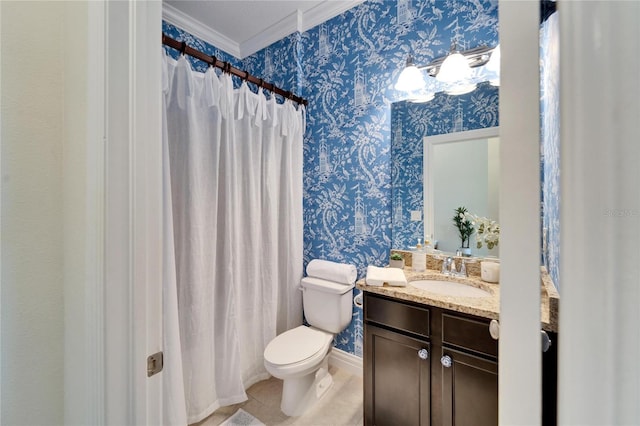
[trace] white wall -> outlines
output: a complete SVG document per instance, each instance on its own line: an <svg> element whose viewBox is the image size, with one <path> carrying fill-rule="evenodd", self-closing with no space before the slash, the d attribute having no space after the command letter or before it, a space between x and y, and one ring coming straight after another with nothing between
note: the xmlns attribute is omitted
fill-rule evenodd
<svg viewBox="0 0 640 426"><path fill-rule="evenodd" d="M91 394L87 381L92 377L87 373L93 369L90 364L94 360L93 368L98 371L97 360L90 359L86 349L85 340L89 334L95 334L100 338L99 333L91 333L88 329L92 323L86 311L87 282L94 279L87 266L92 254L87 234L88 227L102 216L89 213L92 204L87 195L92 184L91 175L86 169L89 153L93 148L87 138L88 116L88 85L97 82L94 75L87 75L87 21L88 4L83 1L68 2L64 3L64 113L63 173L64 229L64 325L65 329L64 344L64 425L78 425L87 424L86 412L90 411Z"/></svg>
<svg viewBox="0 0 640 426"><path fill-rule="evenodd" d="M2 267L1 312L1 390L2 423L10 425L29 424L63 424L63 349L64 327L63 278L64 225L63 218L64 59L63 52L64 28L63 24L64 2L9 2L3 1L1 14L2 90L0 102L2 109L1 152L2 160L1 263Z"/></svg>
<svg viewBox="0 0 640 426"><path fill-rule="evenodd" d="M499 1L501 61L500 120L500 249L501 265L500 272L499 407L499 420L501 425L540 425L541 418L540 264L540 147L539 128L540 124L539 101L539 1Z"/></svg>
<svg viewBox="0 0 640 426"><path fill-rule="evenodd" d="M570 425L640 425L640 328L640 168L640 119L640 25L640 3L636 1L584 2L565 1L559 4L561 115L561 262L562 292L560 300L559 371L559 423Z"/></svg>
<svg viewBox="0 0 640 426"><path fill-rule="evenodd" d="M14 2L0 1L2 57L1 205L1 296L0 424L66 424L161 424L161 374L147 379L145 357L162 349L161 308L161 179L160 48L161 2ZM124 115L110 114L110 139L105 138L106 91L112 111L124 111ZM113 65L106 85L106 29ZM125 296L113 303L104 290ZM104 286L106 271L112 281ZM105 323L103 309L111 315ZM107 201L125 201L105 206Z"/></svg>

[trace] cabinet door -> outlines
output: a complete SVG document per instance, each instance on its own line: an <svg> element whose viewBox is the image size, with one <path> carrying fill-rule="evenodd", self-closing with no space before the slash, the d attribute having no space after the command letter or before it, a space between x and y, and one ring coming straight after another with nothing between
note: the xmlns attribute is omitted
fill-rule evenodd
<svg viewBox="0 0 640 426"><path fill-rule="evenodd" d="M542 354L542 424L546 426L557 426L557 377L558 373L557 366L558 342L558 333L547 332L550 338L552 343L548 351Z"/></svg>
<svg viewBox="0 0 640 426"><path fill-rule="evenodd" d="M429 343L365 323L364 392L365 425L430 425L430 366L431 356ZM425 352L420 353L424 348L428 356L424 360Z"/></svg>
<svg viewBox="0 0 640 426"><path fill-rule="evenodd" d="M439 358L450 357L443 362L438 362L442 376L442 415L443 425L470 426L498 425L498 366L497 362L478 357L442 347ZM450 359L450 366L446 361Z"/></svg>

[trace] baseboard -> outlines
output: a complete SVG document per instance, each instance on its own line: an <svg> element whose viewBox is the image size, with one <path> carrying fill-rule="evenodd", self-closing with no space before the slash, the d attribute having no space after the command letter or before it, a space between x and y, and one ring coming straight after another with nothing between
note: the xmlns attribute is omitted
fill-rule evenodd
<svg viewBox="0 0 640 426"><path fill-rule="evenodd" d="M349 372L350 373L362 377L363 375L363 367L362 358L339 349L334 347L331 352L329 356L329 364L331 365Z"/></svg>

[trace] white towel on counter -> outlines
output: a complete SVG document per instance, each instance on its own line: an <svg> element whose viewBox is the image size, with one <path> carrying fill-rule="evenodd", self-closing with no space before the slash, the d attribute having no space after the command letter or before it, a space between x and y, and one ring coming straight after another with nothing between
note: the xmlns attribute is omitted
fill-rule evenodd
<svg viewBox="0 0 640 426"><path fill-rule="evenodd" d="M354 284L357 278L357 270L355 266L350 264L338 263L326 260L314 259L309 262L306 269L307 275L313 277L344 284L350 285Z"/></svg>
<svg viewBox="0 0 640 426"><path fill-rule="evenodd" d="M376 286L381 286L385 283L391 286L398 286L402 287L407 285L407 280L403 270L396 268L386 268L370 265L367 267L366 282L367 285Z"/></svg>

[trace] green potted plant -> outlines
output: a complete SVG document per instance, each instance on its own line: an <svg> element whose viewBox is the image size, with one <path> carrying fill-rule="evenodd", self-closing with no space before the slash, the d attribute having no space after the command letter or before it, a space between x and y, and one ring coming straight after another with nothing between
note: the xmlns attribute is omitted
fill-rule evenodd
<svg viewBox="0 0 640 426"><path fill-rule="evenodd" d="M391 267L403 269L404 267L404 259L402 255L396 252L395 252L390 255L389 267L390 266Z"/></svg>
<svg viewBox="0 0 640 426"><path fill-rule="evenodd" d="M471 250L469 247L470 237L474 232L474 227L471 221L467 217L467 209L462 206L455 209L455 214L453 218L454 224L458 230L458 234L461 241L460 251L466 256L471 256Z"/></svg>

